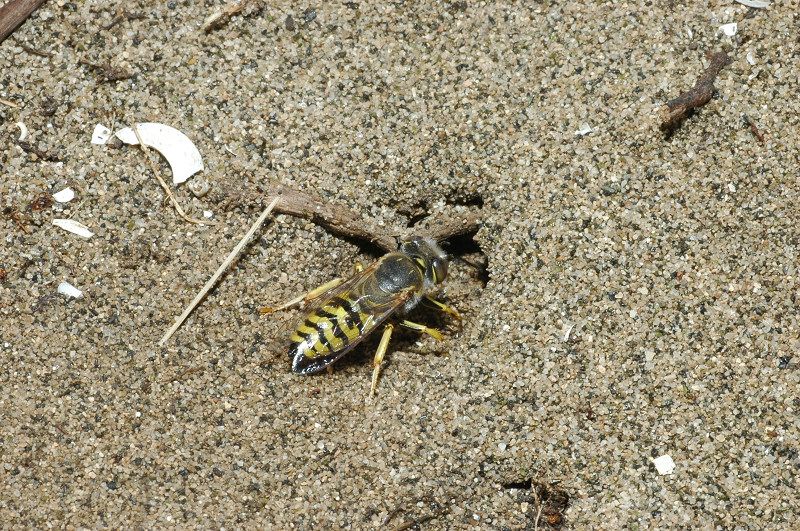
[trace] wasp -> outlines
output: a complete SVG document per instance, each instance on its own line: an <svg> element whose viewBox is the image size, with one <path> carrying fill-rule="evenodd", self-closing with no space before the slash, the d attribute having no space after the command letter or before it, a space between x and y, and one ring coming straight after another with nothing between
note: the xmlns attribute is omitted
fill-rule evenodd
<svg viewBox="0 0 800 531"><path fill-rule="evenodd" d="M386 254L366 268L357 264L354 275L346 279L337 278L275 309L265 308L261 313L269 313L285 309L302 302L313 301L304 318L292 331L288 352L293 371L304 375L315 373L327 368L351 350L392 316L406 314L423 300L427 300L439 309L460 319L459 314L451 307L430 297L430 293L447 278L449 257L433 239L417 236L401 241L397 251ZM394 329L394 324L386 323L374 358L370 397L374 396L382 363ZM402 318L398 325L424 333L438 340L444 339L440 331Z"/></svg>

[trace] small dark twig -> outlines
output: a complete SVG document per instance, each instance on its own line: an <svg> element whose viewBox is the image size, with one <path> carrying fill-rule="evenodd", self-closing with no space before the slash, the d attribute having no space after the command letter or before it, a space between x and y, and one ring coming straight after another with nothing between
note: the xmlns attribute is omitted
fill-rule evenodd
<svg viewBox="0 0 800 531"><path fill-rule="evenodd" d="M15 207L7 207L3 212L6 216L14 222L20 230L27 234L30 234L30 231L27 225L26 221L20 211Z"/></svg>
<svg viewBox="0 0 800 531"><path fill-rule="evenodd" d="M694 87L669 102L662 108L661 115L662 121L659 129L668 133L674 131L693 109L700 107L708 103L716 90L714 86L714 81L722 69L733 61L725 52L720 51L710 56L710 64L698 79Z"/></svg>
<svg viewBox="0 0 800 531"><path fill-rule="evenodd" d="M39 7L45 0L12 0L0 8L0 44Z"/></svg>
<svg viewBox="0 0 800 531"><path fill-rule="evenodd" d="M61 158L56 154L49 151L42 150L35 145L27 141L21 141L17 143L25 152L30 153L37 155L40 159L51 162L60 162Z"/></svg>
<svg viewBox="0 0 800 531"><path fill-rule="evenodd" d="M126 21L137 20L141 20L146 18L145 14L139 13L133 13L128 11L123 8L119 8L116 14L109 24L103 26L103 30L109 30L121 22Z"/></svg>
<svg viewBox="0 0 800 531"><path fill-rule="evenodd" d="M46 58L50 58L54 57L52 53L37 49L22 43L18 43L22 49L26 52L40 57Z"/></svg>
<svg viewBox="0 0 800 531"><path fill-rule="evenodd" d="M759 142L763 144L766 141L763 134L752 120L747 114L742 114L743 121L749 128L752 134L757 138Z"/></svg>
<svg viewBox="0 0 800 531"><path fill-rule="evenodd" d="M450 508L440 504L431 496L424 496L408 502L415 505L420 502L427 502L433 513L417 518L405 519L397 525L393 527L393 531L404 531L413 527L418 526L433 520L437 519L450 512ZM390 521L405 510L402 504L397 507L388 513L382 524L382 527L387 527Z"/></svg>
<svg viewBox="0 0 800 531"><path fill-rule="evenodd" d="M135 74L122 67L114 66L109 63L104 63L100 64L94 63L81 59L79 63L90 67L100 73L104 77L106 82L114 82L128 79L133 77Z"/></svg>
<svg viewBox="0 0 800 531"><path fill-rule="evenodd" d="M36 198L29 203L28 208L31 211L39 211L44 210L50 208L53 204L53 196L46 192L42 192L44 193L39 194Z"/></svg>

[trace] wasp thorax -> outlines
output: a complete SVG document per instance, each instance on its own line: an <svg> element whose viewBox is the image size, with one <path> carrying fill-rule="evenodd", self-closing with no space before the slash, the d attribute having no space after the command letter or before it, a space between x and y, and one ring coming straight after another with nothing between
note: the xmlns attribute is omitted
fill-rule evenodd
<svg viewBox="0 0 800 531"><path fill-rule="evenodd" d="M448 256L432 238L414 237L401 243L398 251L411 257L422 271L426 281L437 285L446 279L448 271Z"/></svg>

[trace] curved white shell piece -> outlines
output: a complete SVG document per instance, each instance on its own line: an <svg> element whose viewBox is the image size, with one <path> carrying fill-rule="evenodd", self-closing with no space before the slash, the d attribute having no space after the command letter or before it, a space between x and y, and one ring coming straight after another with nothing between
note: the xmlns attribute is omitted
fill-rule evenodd
<svg viewBox="0 0 800 531"><path fill-rule="evenodd" d="M168 162L173 172L173 184L177 185L183 183L196 173L204 169L201 154L191 140L182 132L170 126L159 123L140 123L136 125L144 144L160 152ZM125 144L137 145L138 141L132 128L124 128L114 134Z"/></svg>

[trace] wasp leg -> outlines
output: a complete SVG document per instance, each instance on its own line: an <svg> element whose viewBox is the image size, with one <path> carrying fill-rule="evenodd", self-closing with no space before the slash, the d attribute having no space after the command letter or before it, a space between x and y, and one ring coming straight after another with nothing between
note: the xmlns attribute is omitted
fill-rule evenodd
<svg viewBox="0 0 800 531"><path fill-rule="evenodd" d="M277 307L271 307L267 306L260 308L259 312L262 314L269 314L284 310L301 303L310 301L342 283L343 279L341 278L337 278L320 286L303 295L297 297Z"/></svg>
<svg viewBox="0 0 800 531"><path fill-rule="evenodd" d="M387 324L384 330L377 350L374 359L374 366L370 394L370 398L374 396L378 380L381 365L387 349L394 328L392 324Z"/></svg>
<svg viewBox="0 0 800 531"><path fill-rule="evenodd" d="M462 318L456 310L450 306L446 304L436 300L431 297L426 296L425 299L432 304L442 311L449 314L453 316L460 321Z"/></svg>
<svg viewBox="0 0 800 531"><path fill-rule="evenodd" d="M364 265L359 261L354 264L354 269L355 273L361 273L364 269Z"/></svg>
<svg viewBox="0 0 800 531"><path fill-rule="evenodd" d="M439 330L406 320L400 322L401 326L422 332L429 335L437 340L442 340L443 338L442 334Z"/></svg>

